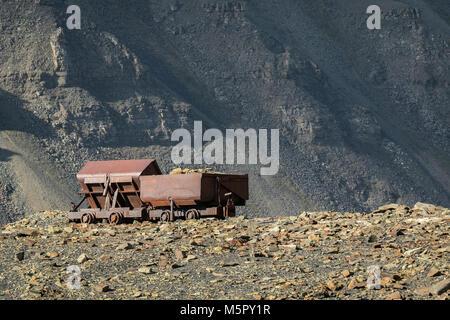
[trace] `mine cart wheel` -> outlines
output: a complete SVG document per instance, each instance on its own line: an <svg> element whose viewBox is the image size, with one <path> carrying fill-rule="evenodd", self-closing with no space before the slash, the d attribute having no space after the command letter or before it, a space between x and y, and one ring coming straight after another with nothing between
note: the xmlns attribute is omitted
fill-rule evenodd
<svg viewBox="0 0 450 320"><path fill-rule="evenodd" d="M193 219L197 219L199 218L199 214L197 210L195 209L192 209L188 210L185 214L185 219L188 220Z"/></svg>
<svg viewBox="0 0 450 320"><path fill-rule="evenodd" d="M161 214L160 219L163 222L168 222L170 219L170 213L169 211L165 211Z"/></svg>
<svg viewBox="0 0 450 320"><path fill-rule="evenodd" d="M81 222L89 224L93 223L95 221L95 217L93 213L86 213L84 214L83 214L81 218Z"/></svg>
<svg viewBox="0 0 450 320"><path fill-rule="evenodd" d="M108 220L111 225L116 225L121 223L123 217L121 213L119 212L115 212L110 215Z"/></svg>

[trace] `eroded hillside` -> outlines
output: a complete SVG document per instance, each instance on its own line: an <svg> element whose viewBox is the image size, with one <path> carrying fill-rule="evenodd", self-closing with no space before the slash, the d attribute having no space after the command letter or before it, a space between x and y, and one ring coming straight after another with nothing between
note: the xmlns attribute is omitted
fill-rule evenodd
<svg viewBox="0 0 450 320"><path fill-rule="evenodd" d="M180 126L192 130L194 120L202 120L206 128L280 128L280 172L274 176L260 176L258 166L234 165L216 169L237 172L249 172L251 198L246 209L248 214L279 215L310 209L370 211L381 203L399 202L411 205L419 200L450 206L449 61L449 7L445 1L377 1L382 10L382 30L367 30L366 25L368 1L304 1L286 0L275 4L271 1L220 1L214 0L180 1L76 1L82 13L82 30L68 30L66 8L73 2L44 0L7 1L0 2L0 128L1 222L29 212L44 209L68 208L70 201L77 199L74 175L86 160L149 157L155 157L165 173L174 167L170 159L171 133Z"/></svg>

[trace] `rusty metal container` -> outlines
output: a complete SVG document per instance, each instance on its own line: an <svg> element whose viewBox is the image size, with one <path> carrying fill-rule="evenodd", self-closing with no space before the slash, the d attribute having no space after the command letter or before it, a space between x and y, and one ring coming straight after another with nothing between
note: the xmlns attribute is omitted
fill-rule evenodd
<svg viewBox="0 0 450 320"><path fill-rule="evenodd" d="M154 159L140 159L136 160L122 160L100 161L88 161L85 165L77 174L77 179L81 187L81 194L84 194L88 201L91 208L98 208L105 209L111 206L115 207L119 207L135 208L142 207L142 203L140 199L140 177L150 175L160 175L161 171Z"/></svg>
<svg viewBox="0 0 450 320"><path fill-rule="evenodd" d="M193 173L191 174L161 175L147 176L140 176L141 196L142 202L157 207L170 206L170 198L178 206L211 205L226 205L227 199L231 197L235 205L245 205L245 200L248 200L248 175L219 174L207 173Z"/></svg>

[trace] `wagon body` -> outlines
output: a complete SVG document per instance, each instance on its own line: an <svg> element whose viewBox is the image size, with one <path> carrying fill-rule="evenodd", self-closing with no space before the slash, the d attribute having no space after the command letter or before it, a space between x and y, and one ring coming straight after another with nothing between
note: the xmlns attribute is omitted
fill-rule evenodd
<svg viewBox="0 0 450 320"><path fill-rule="evenodd" d="M140 177L141 185L141 200L155 207L170 206L170 198L178 206L211 205L220 205L225 206L228 198L227 194L230 193L235 205L245 205L245 201L248 200L248 175L215 174L205 173L195 173L191 174L161 175Z"/></svg>
<svg viewBox="0 0 450 320"><path fill-rule="evenodd" d="M161 171L154 159L140 159L136 160L89 161L77 174L77 179L81 187L81 194L84 194L89 203L89 208L95 208L106 209L113 206L113 201L115 196L114 207L131 208L129 209L142 207L142 203L140 199L140 177L148 175L160 175ZM115 194L117 189L117 196Z"/></svg>
<svg viewBox="0 0 450 320"><path fill-rule="evenodd" d="M69 213L69 220L90 223L100 219L108 219L110 223L119 223L124 219L160 220L171 221L177 218L191 219L206 216L214 216L220 218L235 215L235 206L245 205L246 200L248 200L248 175L201 173L170 175L163 175L154 159L140 159L134 160L90 161L77 173L77 179L81 187L82 201L77 205L73 204L72 209ZM88 208L78 209L85 199L89 204Z"/></svg>

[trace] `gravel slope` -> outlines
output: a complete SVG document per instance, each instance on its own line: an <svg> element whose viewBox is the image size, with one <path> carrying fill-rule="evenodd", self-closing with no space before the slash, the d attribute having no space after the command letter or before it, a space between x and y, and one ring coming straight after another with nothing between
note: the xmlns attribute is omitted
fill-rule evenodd
<svg viewBox="0 0 450 320"><path fill-rule="evenodd" d="M280 129L280 171L276 176L264 177L259 176L260 165L215 166L214 170L249 173L251 198L245 210L249 216L276 216L305 210L370 211L384 203L393 202L411 205L418 201L450 205L449 69L449 11L447 2L431 0L377 1L382 10L382 29L373 31L366 28L368 0L316 1L216 0L107 1L77 0L82 12L82 30L66 29L67 3L57 0L2 0L0 7L0 163L0 222L11 221L26 214L51 208L65 210L76 198L77 184L74 176L87 160L155 158L166 173L175 167L170 158L171 132L182 127L192 131L194 120L202 120L205 128ZM11 146L5 135L16 137Z"/></svg>
<svg viewBox="0 0 450 320"><path fill-rule="evenodd" d="M413 208L391 204L369 214L328 212L304 212L296 216L272 218L246 218L242 216L225 220L206 219L194 221L178 221L168 224L140 222L115 226L100 223L91 225L68 224L65 212L41 212L0 228L0 299L320 299L448 299L450 286L449 269L449 252L450 209L419 203ZM380 267L380 289L367 289L368 270L373 264ZM80 289L69 289L67 268L74 265L81 269Z"/></svg>

